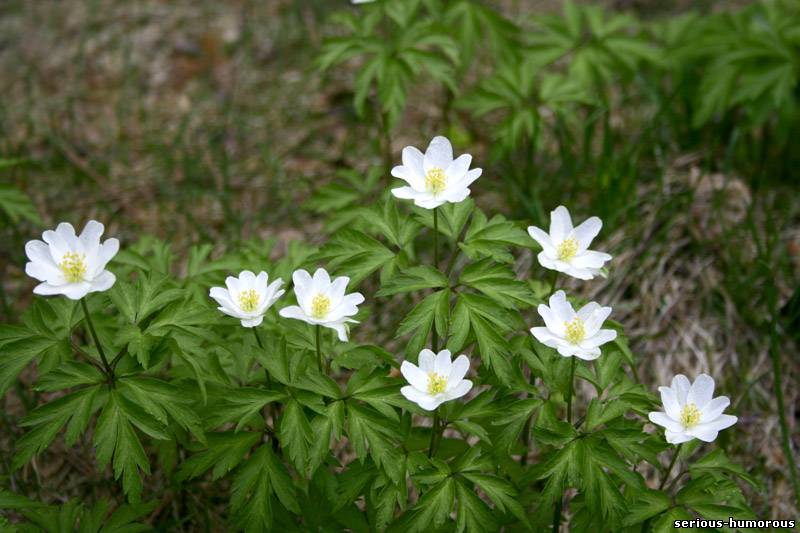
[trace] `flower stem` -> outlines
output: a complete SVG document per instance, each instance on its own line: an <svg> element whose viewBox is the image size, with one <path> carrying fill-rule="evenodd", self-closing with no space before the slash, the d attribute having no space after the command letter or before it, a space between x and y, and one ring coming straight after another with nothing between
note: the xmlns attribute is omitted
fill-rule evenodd
<svg viewBox="0 0 800 533"><path fill-rule="evenodd" d="M321 350L321 327L318 323L315 327L316 349L317 358L319 373L323 373L324 366L322 353Z"/></svg>
<svg viewBox="0 0 800 533"><path fill-rule="evenodd" d="M438 270L439 266L439 244L438 233L439 235L438 226L438 208L433 208L433 231L434 253L434 268ZM438 343L439 345L438 333L436 329L436 324L433 324L431 335L431 339L432 349L434 353L438 353Z"/></svg>
<svg viewBox="0 0 800 533"><path fill-rule="evenodd" d="M572 424L573 415L572 414L572 401L574 394L574 379L576 364L576 356L573 355L571 358L571 363L569 385L569 390L567 398L567 419L570 424Z"/></svg>
<svg viewBox="0 0 800 533"><path fill-rule="evenodd" d="M439 431L440 419L439 412L438 408L434 411L433 424L431 430L431 438L429 446L428 457L431 458L435 453L438 442L437 435Z"/></svg>
<svg viewBox="0 0 800 533"><path fill-rule="evenodd" d="M573 417L572 410L572 401L574 394L574 379L576 364L576 358L573 354L571 358L570 369L569 388L567 398L567 421L571 426ZM555 506L552 531L554 533L558 533L560 529L561 517L563 502L563 494L562 494ZM554 275L553 280L553 285L554 287L556 277Z"/></svg>
<svg viewBox="0 0 800 533"><path fill-rule="evenodd" d="M676 462L681 448L683 444L681 443L676 446L672 457L668 467L664 474L661 482L659 486L659 490L663 490L674 466Z"/></svg>
<svg viewBox="0 0 800 533"><path fill-rule="evenodd" d="M114 372L108 361L103 348L100 342L91 318L91 316L86 303L85 298L81 298L80 300L88 327L89 330L105 368L109 384L113 386L114 382Z"/></svg>
<svg viewBox="0 0 800 533"><path fill-rule="evenodd" d="M256 327L250 328L253 332L258 346L263 352L264 347L259 334ZM262 365L264 369L267 388L271 388L272 384L268 369Z"/></svg>
<svg viewBox="0 0 800 533"><path fill-rule="evenodd" d="M549 295L552 295L555 291L558 275L558 271L554 270L553 269L551 276L551 282L549 291Z"/></svg>
<svg viewBox="0 0 800 533"><path fill-rule="evenodd" d="M791 446L791 440L786 418L782 387L781 354L779 342L777 298L774 289L770 296L770 305L772 313L772 321L770 334L769 351L772 361L774 380L774 391L778 414L778 419L782 437L782 445L789 472L789 476L795 493L796 507L800 510L800 480L798 480L798 472Z"/></svg>

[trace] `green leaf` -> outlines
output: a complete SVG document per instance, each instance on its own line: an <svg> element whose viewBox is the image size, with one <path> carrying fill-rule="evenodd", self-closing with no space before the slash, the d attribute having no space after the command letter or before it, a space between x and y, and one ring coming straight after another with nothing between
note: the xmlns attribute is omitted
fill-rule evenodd
<svg viewBox="0 0 800 533"><path fill-rule="evenodd" d="M218 427L224 424L232 422L236 423L235 431L239 431L244 428L253 416L258 414L267 404L284 400L286 396L282 393L253 387L239 387L225 396L222 402L214 407L207 421L207 427Z"/></svg>
<svg viewBox="0 0 800 533"><path fill-rule="evenodd" d="M417 266L406 269L401 273L394 276L389 280L383 284L382 288L375 295L381 297L407 292L417 291L427 289L443 288L448 286L448 280L444 275L434 268L429 266Z"/></svg>
<svg viewBox="0 0 800 533"><path fill-rule="evenodd" d="M443 332L446 325L446 312L449 308L449 301L450 291L446 288L425 297L401 322L396 333L396 339L412 332L413 334L406 346L406 354L415 357L426 344L435 320L439 333Z"/></svg>
<svg viewBox="0 0 800 533"><path fill-rule="evenodd" d="M290 460L296 469L301 472L305 472L309 456L309 447L313 437L312 428L300 404L295 399L290 399L285 405L285 409L280 420L278 434L282 449L286 451Z"/></svg>
<svg viewBox="0 0 800 533"><path fill-rule="evenodd" d="M479 291L507 309L515 309L519 307L529 307L535 305L537 301L525 282L518 280L512 270L506 266L498 264L487 258L468 265L461 273L460 282Z"/></svg>
<svg viewBox="0 0 800 533"><path fill-rule="evenodd" d="M480 210L474 210L472 222L465 236L464 242L459 245L468 257L475 259L483 257L488 257L500 262L509 263L513 261L513 257L509 251L510 246L531 247L534 242L525 231L507 220L501 215L496 215L489 221Z"/></svg>
<svg viewBox="0 0 800 533"><path fill-rule="evenodd" d="M318 255L319 259L328 261L329 269L347 273L351 279L351 284L356 284L374 272L387 264L395 257L394 253L378 241L362 232L355 230L349 229L338 232L321 250Z"/></svg>
<svg viewBox="0 0 800 533"><path fill-rule="evenodd" d="M243 461L247 454L256 443L261 442L262 437L261 433L237 432L222 432L220 433L209 433L207 437L208 447L191 456L180 466L179 478L183 480L195 478L201 475L213 467L212 480L218 479L229 472Z"/></svg>
<svg viewBox="0 0 800 533"><path fill-rule="evenodd" d="M133 424L154 438L168 439L169 437L161 431L160 425L157 421L115 390L111 390L106 403L97 421L94 436L97 460L102 467L112 461L115 479L122 478L123 490L131 502L136 503L140 500L142 489L141 471L150 474L150 466L146 455L138 436L133 428Z"/></svg>
<svg viewBox="0 0 800 533"><path fill-rule="evenodd" d="M13 225L19 224L23 220L39 225L43 223L36 209L28 195L13 186L4 184L0 186L0 209ZM22 161L18 160L0 159L0 169L7 167Z"/></svg>
<svg viewBox="0 0 800 533"><path fill-rule="evenodd" d="M647 490L638 494L634 503L628 507L622 524L627 527L641 523L663 512L673 506L670 497L666 494L662 492L654 490Z"/></svg>
<svg viewBox="0 0 800 533"><path fill-rule="evenodd" d="M105 394L102 384L75 391L41 406L36 409L23 419L21 426L31 428L16 443L16 453L13 463L14 468L18 468L26 463L35 455L47 448L64 425L68 425L65 436L66 446L73 446L80 435L87 430L90 417L99 409Z"/></svg>

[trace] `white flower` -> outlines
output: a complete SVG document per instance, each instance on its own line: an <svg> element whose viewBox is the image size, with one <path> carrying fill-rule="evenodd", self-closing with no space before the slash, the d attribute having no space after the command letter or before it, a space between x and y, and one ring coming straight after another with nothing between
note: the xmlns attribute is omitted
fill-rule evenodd
<svg viewBox="0 0 800 533"><path fill-rule="evenodd" d="M394 167L391 172L392 176L405 180L409 186L392 189L392 194L401 199L412 199L417 206L428 209L433 209L447 202L454 203L463 201L470 193L468 186L481 176L482 170L478 168L469 170L472 157L468 154L463 154L454 160L451 142L445 137L437 136L430 143L424 155L417 148L409 146L403 149L402 154L403 165Z"/></svg>
<svg viewBox="0 0 800 533"><path fill-rule="evenodd" d="M649 412L650 421L667 429L665 433L667 443L678 444L697 438L705 442L711 442L716 439L718 432L735 424L737 420L736 416L721 414L731 404L727 396L712 398L715 385L713 378L705 374L699 375L691 385L686 376L678 374L673 378L671 387L659 386L664 412Z"/></svg>
<svg viewBox="0 0 800 533"><path fill-rule="evenodd" d="M410 385L401 388L401 394L407 399L415 403L425 410L432 411L444 402L462 397L472 388L472 381L463 379L469 369L469 360L466 355L459 355L451 364L451 352L445 349L436 354L428 349L423 349L419 355L419 367L405 360L401 366L401 372Z"/></svg>
<svg viewBox="0 0 800 533"><path fill-rule="evenodd" d="M267 273L262 271L256 276L253 272L245 270L240 273L238 278L231 276L226 278L227 289L222 287L214 287L210 289L209 294L219 305L218 309L228 315L241 320L241 325L248 328L255 327L261 324L265 313L285 291L280 289L284 280L278 279L268 285L269 278Z"/></svg>
<svg viewBox="0 0 800 533"><path fill-rule="evenodd" d="M115 275L105 269L106 265L119 251L119 241L115 238L108 239L101 244L100 238L104 231L104 225L91 219L86 225L80 236L76 236L73 226L68 223L60 223L55 230L48 230L43 233L43 241L33 240L26 243L25 252L30 261L26 265L26 274L42 282L34 288L34 293L41 295L53 295L62 294L73 300L79 300L89 293L104 291L112 287L116 280Z"/></svg>
<svg viewBox="0 0 800 533"><path fill-rule="evenodd" d="M293 272L294 291L299 305L291 306L281 309L280 316L301 320L313 325L319 325L336 330L340 341L348 341L348 323L359 323L350 318L358 312L357 306L364 301L363 294L357 293L344 294L350 278L345 276L338 277L332 282L326 270L319 268L312 278L307 271L300 269Z"/></svg>
<svg viewBox="0 0 800 533"><path fill-rule="evenodd" d="M617 331L609 329L600 329L606 319L613 310L609 307L603 307L592 301L576 312L568 301L563 290L559 290L552 295L549 300L549 307L541 303L536 310L544 320L546 327L535 327L530 330L534 337L545 345L556 349L563 357L576 356L585 360L594 360L602 354L599 346L617 338Z"/></svg>
<svg viewBox="0 0 800 533"><path fill-rule="evenodd" d="M604 264L613 258L608 254L587 249L602 227L602 221L597 217L591 217L574 228L568 210L563 206L558 206L551 214L551 221L549 234L537 227L531 226L528 229L529 234L543 249L538 255L538 260L543 267L565 273L570 276L584 280L589 280L599 274Z"/></svg>

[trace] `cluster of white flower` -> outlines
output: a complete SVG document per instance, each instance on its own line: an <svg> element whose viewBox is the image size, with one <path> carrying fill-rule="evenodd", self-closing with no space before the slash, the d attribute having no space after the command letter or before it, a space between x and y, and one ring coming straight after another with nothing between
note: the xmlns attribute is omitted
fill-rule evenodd
<svg viewBox="0 0 800 533"><path fill-rule="evenodd" d="M43 241L33 240L26 244L26 274L40 281L33 292L42 295L63 295L78 301L89 293L108 290L117 280L105 267L119 250L119 241L113 238L100 243L105 226L92 219L78 237L71 223L60 223L55 231L44 231ZM413 200L416 206L434 210L444 203L460 203L470 195L469 186L482 175L481 168L469 169L473 157L467 154L454 158L450 140L440 136L433 139L424 154L414 147L405 147L402 153L403 164L392 169L392 175L405 181L407 186L391 189L396 198ZM676 375L670 387L659 387L665 412L651 412L648 419L665 428L667 442L678 444L696 438L708 442L714 441L719 431L735 424L737 417L721 414L731 401L725 396L713 398L714 380L702 373L692 385L684 375ZM545 325L529 330L538 341L557 350L561 356L592 360L600 357L602 345L616 339L617 331L602 328L612 309L590 301L576 312L562 289L550 295L548 305L540 304L537 310ZM560 205L551 214L549 233L533 226L528 228L529 235L543 248L537 257L542 267L583 280L590 280L599 275L611 256L588 248L603 226L599 217L591 217L574 228L568 209ZM297 304L280 309L280 316L335 330L341 341L348 341L349 326L365 298L358 292L345 294L350 279L344 276L331 279L327 271L321 268L312 276L305 270L296 270L292 276ZM419 366L404 360L400 371L409 384L401 389L403 396L428 411L434 411L444 402L462 397L472 389L472 381L465 379L471 365L466 355L460 355L452 362L450 350L435 353L425 348L418 356ZM247 270L226 279L226 287L212 287L209 294L219 305L220 311L241 321L242 326L252 328L261 324L266 312L284 293L281 278L270 283L268 274L262 271L257 275Z"/></svg>

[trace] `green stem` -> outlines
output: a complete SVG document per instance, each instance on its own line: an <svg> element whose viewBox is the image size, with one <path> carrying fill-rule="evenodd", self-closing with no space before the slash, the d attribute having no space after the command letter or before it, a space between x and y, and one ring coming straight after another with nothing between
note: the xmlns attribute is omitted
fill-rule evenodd
<svg viewBox="0 0 800 533"><path fill-rule="evenodd" d="M318 323L315 327L316 349L317 358L318 366L320 373L324 373L324 365L323 358L321 350L321 327Z"/></svg>
<svg viewBox="0 0 800 533"><path fill-rule="evenodd" d="M81 298L80 300L87 324L89 330L102 361L110 384L113 386L114 382L114 372L109 363L99 339L92 321L91 316L86 303L85 298Z"/></svg>
<svg viewBox="0 0 800 533"><path fill-rule="evenodd" d="M430 440L428 456L430 458L434 455L437 442L437 435L439 431L440 420L438 407L434 412L433 424L431 430L431 440Z"/></svg>
<svg viewBox="0 0 800 533"><path fill-rule="evenodd" d="M256 327L254 327L250 329L252 330L256 340L258 346L263 352L264 347L259 334ZM266 367L261 366L264 368L267 388L272 388L271 378L269 372Z"/></svg>
<svg viewBox="0 0 800 533"><path fill-rule="evenodd" d="M571 356L569 386L567 398L567 421L571 426L573 417L572 412L572 401L574 394L574 379L576 363L576 356ZM563 493L555 507L552 529L553 533L558 533L560 529L561 518L563 503Z"/></svg>
<svg viewBox="0 0 800 533"><path fill-rule="evenodd" d="M681 443L676 446L673 455L669 464L664 474L661 482L659 486L659 490L663 490L674 466L676 462L681 448L683 444Z"/></svg>
<svg viewBox="0 0 800 533"><path fill-rule="evenodd" d="M558 271L554 270L553 269L551 276L551 283L549 291L549 295L552 295L555 291L558 275Z"/></svg>
<svg viewBox="0 0 800 533"><path fill-rule="evenodd" d="M434 268L438 270L439 266L439 241L438 237L439 233L438 228L438 208L433 208L433 225L434 257ZM434 353L438 353L438 346L439 342L438 333L436 329L436 324L434 324L431 332L432 340L432 349Z"/></svg>
<svg viewBox="0 0 800 533"><path fill-rule="evenodd" d="M798 480L797 469L791 447L790 435L785 413L784 399L782 388L781 354L778 344L778 325L777 321L778 313L776 299L772 296L772 329L770 337L769 349L772 362L774 378L774 390L777 406L779 425L781 429L783 450L786 458L790 478L795 495L796 507L800 510L800 480Z"/></svg>
<svg viewBox="0 0 800 533"><path fill-rule="evenodd" d="M559 498L555 506L553 521L552 532L555 533L559 533L560 529L561 518L562 506L563 505L562 498Z"/></svg>
<svg viewBox="0 0 800 533"><path fill-rule="evenodd" d="M569 390L567 398L567 418L569 423L572 424L573 415L572 414L572 401L574 394L574 379L576 364L576 356L573 355L571 358L570 379Z"/></svg>

